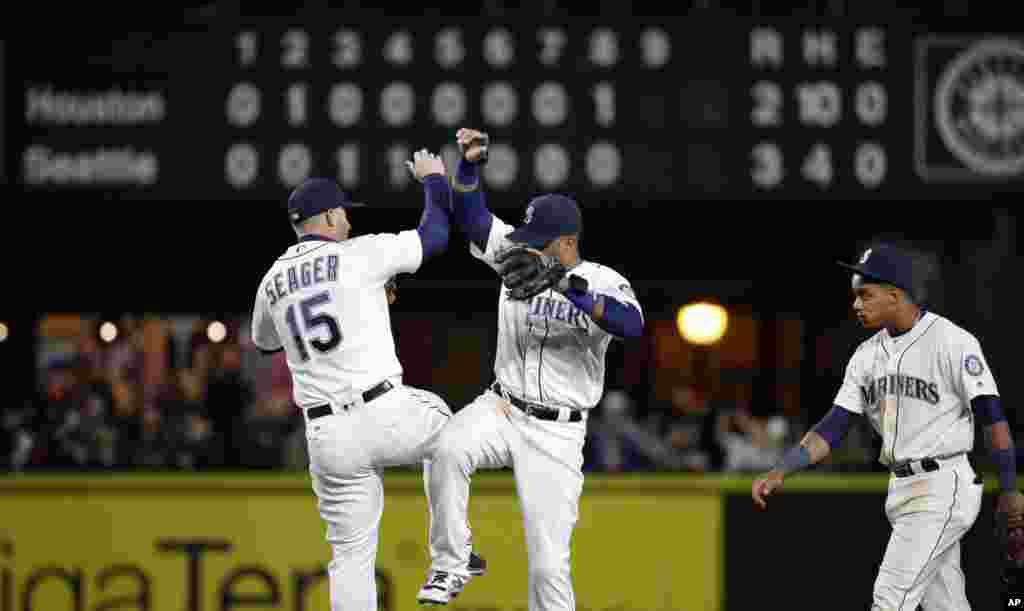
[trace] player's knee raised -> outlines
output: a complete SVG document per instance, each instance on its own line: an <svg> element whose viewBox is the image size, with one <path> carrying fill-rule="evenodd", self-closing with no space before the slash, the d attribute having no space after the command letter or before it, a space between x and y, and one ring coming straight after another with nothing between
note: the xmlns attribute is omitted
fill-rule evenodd
<svg viewBox="0 0 1024 611"><path fill-rule="evenodd" d="M455 463L465 468L473 468L475 461L472 446L475 445L471 438L450 429L443 429L440 434L434 456L435 461Z"/></svg>

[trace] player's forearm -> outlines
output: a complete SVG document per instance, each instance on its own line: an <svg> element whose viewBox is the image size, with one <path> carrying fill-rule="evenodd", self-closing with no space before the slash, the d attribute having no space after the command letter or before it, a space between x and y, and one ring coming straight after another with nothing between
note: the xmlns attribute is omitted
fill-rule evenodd
<svg viewBox="0 0 1024 611"><path fill-rule="evenodd" d="M830 454L832 448L839 445L851 426L853 413L838 405L834 405L830 410L804 437L799 444L787 452L782 459L776 466L775 470L786 476L823 460Z"/></svg>
<svg viewBox="0 0 1024 611"><path fill-rule="evenodd" d="M569 300L580 309L588 314L597 325L609 333L619 337L639 337L643 331L643 318L638 309L629 304L625 304L609 296L570 288L564 293Z"/></svg>
<svg viewBox="0 0 1024 611"><path fill-rule="evenodd" d="M485 250L493 220L493 216L487 206L484 193L479 187L479 165L462 159L459 163L457 172L453 181L454 199L454 221L457 228L472 242L482 250Z"/></svg>
<svg viewBox="0 0 1024 611"><path fill-rule="evenodd" d="M802 470L823 460L829 455L831 448L826 440L819 434L812 430L807 433L799 444L787 451L772 470L783 477L787 477L792 474Z"/></svg>
<svg viewBox="0 0 1024 611"><path fill-rule="evenodd" d="M423 213L417 230L422 243L424 260L443 252L448 247L451 220L452 190L445 177L439 174L432 174L424 178L425 203Z"/></svg>
<svg viewBox="0 0 1024 611"><path fill-rule="evenodd" d="M1007 420L1003 420L986 427L987 436L989 441L990 455L999 473L1000 488L1005 491L1016 490L1017 475L1016 470L1016 451Z"/></svg>
<svg viewBox="0 0 1024 611"><path fill-rule="evenodd" d="M483 191L461 192L455 191L454 196L454 219L456 227L473 243L482 251L486 250L487 245L493 220L492 214L487 207Z"/></svg>
<svg viewBox="0 0 1024 611"><path fill-rule="evenodd" d="M810 458L810 465L816 464L822 461L830 454L832 447L826 439L816 431L812 430L807 433L801 441L801 445L807 448Z"/></svg>
<svg viewBox="0 0 1024 611"><path fill-rule="evenodd" d="M468 161L464 158L459 160L455 176L453 179L453 188L458 192L470 192L479 190L480 178L480 164Z"/></svg>
<svg viewBox="0 0 1024 611"><path fill-rule="evenodd" d="M1000 489L1005 490L1016 490L1016 453L1012 434L1008 423L1001 409L999 397L992 395L982 395L971 400L972 408L985 433L989 448L990 455L999 472Z"/></svg>

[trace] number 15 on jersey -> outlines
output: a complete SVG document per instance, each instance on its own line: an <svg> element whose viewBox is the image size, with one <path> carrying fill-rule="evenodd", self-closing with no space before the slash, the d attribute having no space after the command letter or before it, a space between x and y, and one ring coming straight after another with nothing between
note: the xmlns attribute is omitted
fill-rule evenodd
<svg viewBox="0 0 1024 611"><path fill-rule="evenodd" d="M320 353L327 353L339 346L342 340L342 334L337 319L329 314L316 310L330 303L330 293L322 292L289 305L286 311L285 319L302 362L307 362L310 358L309 346ZM296 315L296 305L300 314Z"/></svg>

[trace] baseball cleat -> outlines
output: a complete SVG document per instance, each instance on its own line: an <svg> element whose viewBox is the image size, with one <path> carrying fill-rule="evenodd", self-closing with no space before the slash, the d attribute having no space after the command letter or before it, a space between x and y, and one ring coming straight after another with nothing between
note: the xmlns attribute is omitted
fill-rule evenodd
<svg viewBox="0 0 1024 611"><path fill-rule="evenodd" d="M420 590L417 596L417 601L421 606L430 607L446 605L460 593L468 580L448 572L442 571L431 571L426 582Z"/></svg>
<svg viewBox="0 0 1024 611"><path fill-rule="evenodd" d="M486 574L487 566L486 560L475 552L471 552L468 564L468 571L471 576L481 576Z"/></svg>

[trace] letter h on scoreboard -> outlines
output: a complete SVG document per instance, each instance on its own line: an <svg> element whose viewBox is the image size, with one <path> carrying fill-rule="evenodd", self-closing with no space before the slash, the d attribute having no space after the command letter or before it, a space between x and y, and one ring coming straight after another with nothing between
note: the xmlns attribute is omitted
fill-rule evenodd
<svg viewBox="0 0 1024 611"><path fill-rule="evenodd" d="M915 169L925 182L1010 182L1024 180L1024 39L996 36L955 37L925 36L917 40L915 46Z"/></svg>

